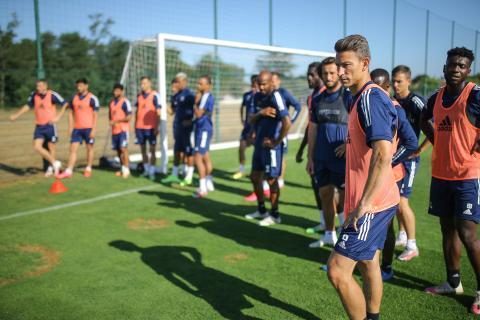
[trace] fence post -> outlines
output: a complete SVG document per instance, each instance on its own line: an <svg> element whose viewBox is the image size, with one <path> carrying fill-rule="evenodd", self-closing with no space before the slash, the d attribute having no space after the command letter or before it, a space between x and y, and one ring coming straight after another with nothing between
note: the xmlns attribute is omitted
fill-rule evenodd
<svg viewBox="0 0 480 320"><path fill-rule="evenodd" d="M34 10L35 20L36 38L37 60L37 79L41 79L45 78L45 72L43 64L42 45L40 26L39 7L38 0L34 0Z"/></svg>
<svg viewBox="0 0 480 320"><path fill-rule="evenodd" d="M220 130L220 72L218 51L218 47L216 44L214 47L214 85L215 107L215 141L219 143L221 139ZM214 38L218 40L218 0L214 0Z"/></svg>
<svg viewBox="0 0 480 320"><path fill-rule="evenodd" d="M397 0L394 0L393 7L393 27L392 44L392 48L391 67L391 71L395 66L395 56L396 28L397 4Z"/></svg>

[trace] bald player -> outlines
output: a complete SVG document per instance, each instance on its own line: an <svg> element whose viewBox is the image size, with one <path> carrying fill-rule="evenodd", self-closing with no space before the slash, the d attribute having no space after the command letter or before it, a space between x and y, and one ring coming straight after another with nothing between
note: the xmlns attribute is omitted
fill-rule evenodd
<svg viewBox="0 0 480 320"><path fill-rule="evenodd" d="M397 116L395 108L388 95L377 85L372 82L369 75L370 53L368 42L362 35L350 35L336 42L335 47L338 72L343 85L351 90L354 97L349 116L346 155L345 212L347 216L344 226L328 262L328 277L336 290L350 319L379 319L383 287L379 262L380 251L383 247L389 225L397 210L400 197L392 167L393 144L397 126ZM363 291L353 276L353 272L357 266L360 271L363 281Z"/></svg>
<svg viewBox="0 0 480 320"><path fill-rule="evenodd" d="M446 62L443 69L446 85L442 87L428 99L427 107L423 110L421 125L422 130L433 146L429 213L439 217L442 235L443 250L447 276L447 281L437 286L427 288L426 292L434 294L463 294L463 288L460 277L460 261L462 243L465 248L477 281L476 295L470 309L475 315L480 315L480 243L477 226L480 221L480 97L480 87L466 79L470 76L474 53L465 47L448 50Z"/></svg>
<svg viewBox="0 0 480 320"><path fill-rule="evenodd" d="M65 111L68 105L60 95L54 91L48 88L47 80L43 79L36 80L36 90L32 92L26 104L17 112L9 117L11 121L15 121L23 114L33 108L35 115L35 123L36 123L33 140L34 149L50 164L45 173L46 178L58 174L61 166L61 162L56 160L56 143L58 140L55 123L57 123ZM61 111L57 116L56 105L62 105ZM44 148L44 142L47 142L48 149Z"/></svg>
<svg viewBox="0 0 480 320"><path fill-rule="evenodd" d="M407 173L404 162L408 157L417 151L418 143L418 139L413 128L407 118L404 108L394 99L392 99L396 109L398 118L397 143L395 153L392 159L392 165L399 190L401 195L402 184ZM387 281L392 279L394 275L392 264L393 260L395 245L395 234L392 219L392 221L389 225L387 236L382 254L382 261L381 268L383 281ZM390 74L384 69L375 69L370 73L372 81L383 89L389 94L390 90Z"/></svg>
<svg viewBox="0 0 480 320"><path fill-rule="evenodd" d="M255 127L255 134L254 151L252 159L252 165L251 180L257 197L258 207L257 211L251 214L246 215L246 219L254 219L259 218L263 219L258 223L262 226L269 226L281 222L278 207L280 192L278 183L278 179L281 173L283 140L287 134L291 124L289 112L284 100L280 93L274 89L272 78L272 74L268 71L264 70L258 76L258 80L259 93L256 94L254 104L257 111L251 118L251 122ZM265 177L270 187L270 192L271 210L268 215L265 205L263 191L263 181Z"/></svg>

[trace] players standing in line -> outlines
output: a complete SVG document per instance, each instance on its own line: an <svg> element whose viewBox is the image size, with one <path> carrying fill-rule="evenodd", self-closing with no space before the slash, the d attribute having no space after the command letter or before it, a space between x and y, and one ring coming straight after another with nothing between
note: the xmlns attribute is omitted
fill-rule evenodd
<svg viewBox="0 0 480 320"><path fill-rule="evenodd" d="M281 222L279 214L278 207L280 192L278 184L278 178L281 172L283 140L287 134L291 124L289 113L281 94L273 88L272 76L269 71L264 70L259 74L258 79L259 93L256 94L254 104L257 112L252 116L251 120L255 127L255 136L254 151L252 159L252 167L251 178L257 198L258 208L256 212L246 215L247 219L261 218L260 226L269 226ZM265 206L263 190L263 181L265 177L270 187L271 212L268 214Z"/></svg>
<svg viewBox="0 0 480 320"><path fill-rule="evenodd" d="M198 79L196 101L194 109L195 120L194 121L194 158L199 177L199 186L194 195L195 197L200 198L206 196L209 192L214 191L214 187L212 175L213 167L209 152L209 148L213 133L212 116L214 108L214 98L211 92L211 88L212 84L211 79L208 75L203 75Z"/></svg>
<svg viewBox="0 0 480 320"><path fill-rule="evenodd" d="M272 72L272 79L274 88L279 91L283 98L286 104L287 108L293 107L293 114L291 114L291 121L292 125L294 124L301 112L301 105L293 95L286 89L280 86L282 82L280 74L276 72ZM284 140L283 152L282 163L282 170L281 175L278 180L279 186L282 189L285 183L286 162L285 157L288 152L288 137L285 137Z"/></svg>
<svg viewBox="0 0 480 320"><path fill-rule="evenodd" d="M77 94L72 97L70 102L69 123L69 131L71 134L71 140L69 160L67 169L62 173L58 175L58 178L69 178L73 177L73 171L77 158L77 153L79 146L84 142L86 143L87 157L87 165L84 171L84 177L88 178L91 177L94 158L94 145L99 107L99 102L97 97L90 92L88 82L86 78L81 78L76 81Z"/></svg>
<svg viewBox="0 0 480 320"><path fill-rule="evenodd" d="M172 108L175 115L173 123L174 143L174 163L171 174L162 180L162 183L176 183L181 182L182 185L190 185L192 182L194 169L193 165L193 161L191 141L191 136L193 128L193 124L195 96L188 87L188 79L186 74L181 72L176 75L175 79L178 91L172 98ZM179 166L183 158L187 165L184 180L180 181L179 176Z"/></svg>
<svg viewBox="0 0 480 320"><path fill-rule="evenodd" d="M443 69L446 85L428 99L427 107L423 109L421 121L422 131L433 145L432 162L432 179L431 183L429 213L439 217L442 235L442 242L447 274L447 281L437 286L425 289L433 294L463 294L463 289L460 277L461 244L465 247L477 281L476 295L470 310L475 314L480 315L480 240L477 235L477 225L480 221L480 113L480 87L466 80L470 73L474 55L472 51L464 47L448 50L446 62Z"/></svg>
<svg viewBox="0 0 480 320"><path fill-rule="evenodd" d="M345 144L347 136L348 109L351 104L352 96L349 90L345 89L340 81L334 57L328 57L322 61L319 72L326 89L312 100L311 116L308 135L308 155L307 172L315 177L318 186L325 219L326 229L325 234L321 239L310 244L309 247L314 248L322 247L326 244L333 245L337 242L337 236L335 228L335 217L337 213L338 201L343 202L344 197L345 175ZM343 212L338 212L340 226L344 224ZM335 196L336 192L337 188L339 195L339 200Z"/></svg>
<svg viewBox="0 0 480 320"><path fill-rule="evenodd" d="M124 87L120 84L115 84L113 88L113 98L109 104L109 116L110 124L112 127L112 149L116 150L121 163L121 171L116 173L117 176L121 176L124 178L128 178L130 174L129 164L128 145L130 125L130 121L132 117L132 110L130 102L123 94L124 92Z"/></svg>
<svg viewBox="0 0 480 320"><path fill-rule="evenodd" d="M44 79L40 79L36 81L36 90L32 92L26 104L17 112L10 116L10 120L14 121L23 114L33 108L35 115L35 123L36 123L33 140L33 148L50 164L45 173L46 178L58 174L61 166L61 162L56 160L56 146L55 144L58 140L55 123L57 123L65 111L68 105L59 94L52 90L48 89L48 82ZM62 105L61 111L57 116L56 111L56 105ZM48 145L48 149L44 148L45 141Z"/></svg>
<svg viewBox="0 0 480 320"><path fill-rule="evenodd" d="M420 254L416 244L415 225L415 215L409 204L409 197L412 191L415 174L419 164L420 159L419 155L427 148L429 144L428 139L424 139L418 150L413 154L411 159L407 159L404 163L406 174L402 182L400 193L401 197L400 200L398 218L399 219L400 231L396 243L401 246L405 246L404 252L399 255L398 259L404 261L408 261ZM420 121L421 113L426 101L420 96L414 93L410 92L409 87L411 83L411 72L409 66L399 65L392 70L392 84L394 92L394 98L398 101L405 111L407 117L419 140L420 134Z"/></svg>
<svg viewBox="0 0 480 320"><path fill-rule="evenodd" d="M321 62L313 62L308 66L307 73L307 80L309 88L312 89L312 93L308 96L307 100L307 104L309 115L309 123L311 119L311 114L312 100L324 91L325 87L321 78L319 71L321 68ZM317 183L314 175L310 175L311 179L311 184L314 195L319 213L319 224L312 227L306 229L306 232L312 234L319 231L323 231L325 228L325 224L323 211ZM296 155L296 162L300 164L303 160L303 156L304 150L307 145L308 141L308 136L309 124L307 124L304 135L299 148Z"/></svg>
<svg viewBox="0 0 480 320"><path fill-rule="evenodd" d="M394 105L397 112L398 120L397 138L396 140L395 153L392 158L392 165L394 172L396 182L401 194L402 185L407 172L404 162L409 156L417 151L418 145L418 139L415 132L407 118L404 108L394 99L392 99ZM392 279L394 274L392 266L395 246L395 233L392 219L389 225L386 239L382 253L382 260L381 269L383 281L387 281ZM370 73L372 81L383 89L390 95L390 74L384 69L375 69Z"/></svg>
<svg viewBox="0 0 480 320"><path fill-rule="evenodd" d="M393 142L395 138L397 119L396 111L388 95L377 85L371 82L369 73L370 53L368 42L362 35L350 35L336 42L335 47L338 72L343 85L349 88L354 96L353 105L350 109L346 149L345 212L347 216L343 229L328 262L328 277L338 293L350 319L379 319L383 287L379 263L379 255L384 243L388 226L397 210L400 197L392 168ZM358 265L363 281L363 291L354 278L353 271Z"/></svg>
<svg viewBox="0 0 480 320"><path fill-rule="evenodd" d="M144 176L148 176L151 181L155 179L156 150L159 122L161 111L160 98L158 93L152 89L151 79L144 75L140 80L141 92L137 95L135 119L135 131L136 139L135 144L140 145L144 172ZM149 145L149 155L147 151L147 142Z"/></svg>
<svg viewBox="0 0 480 320"><path fill-rule="evenodd" d="M253 111L253 98L255 94L258 90L257 85L257 75L252 75L250 79L251 82L250 87L250 91L244 93L243 95L242 102L240 108L240 118L243 126L242 131L240 136L239 153L239 171L234 174L232 178L236 180L240 179L244 176L245 172L245 152L246 148L250 146L251 142L248 138L249 138L252 127L249 122L249 118Z"/></svg>

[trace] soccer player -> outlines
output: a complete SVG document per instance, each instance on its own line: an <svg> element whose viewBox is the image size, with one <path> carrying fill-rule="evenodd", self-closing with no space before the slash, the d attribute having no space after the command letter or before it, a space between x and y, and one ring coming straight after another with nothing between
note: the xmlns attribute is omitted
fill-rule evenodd
<svg viewBox="0 0 480 320"><path fill-rule="evenodd" d="M58 174L61 167L61 162L56 160L56 146L55 144L58 140L55 123L58 122L68 106L68 105L59 94L52 90L48 89L48 85L47 80L43 79L36 80L36 90L32 92L26 104L17 112L9 117L11 121L15 121L22 115L32 109L34 110L36 123L33 140L34 150L38 152L49 164L45 174L46 178ZM61 105L62 109L58 115L56 113L56 105ZM48 149L43 146L47 141Z"/></svg>
<svg viewBox="0 0 480 320"><path fill-rule="evenodd" d="M291 123L294 123L298 117L301 111L301 105L293 95L286 89L281 86L282 81L279 72L272 72L272 78L273 84L275 89L279 91L283 98L286 104L287 108L294 108L293 113L291 116ZM282 171L281 175L278 180L279 186L282 189L285 183L284 181L286 169L286 162L285 157L282 158ZM284 141L283 152L284 156L289 152L288 151L288 137L285 137Z"/></svg>
<svg viewBox="0 0 480 320"><path fill-rule="evenodd" d="M309 88L312 89L312 93L308 96L307 100L307 104L309 115L309 119L311 119L311 114L312 100L317 96L322 93L325 89L323 82L319 73L321 62L313 62L308 66L307 73L307 80ZM310 175L311 179L311 183L319 213L319 224L312 227L306 229L306 233L313 233L325 230L325 224L323 211L317 183L314 175ZM308 131L309 129L307 124L304 135L299 148L296 155L296 162L300 164L303 160L303 156L304 150L307 145L308 141Z"/></svg>
<svg viewBox="0 0 480 320"><path fill-rule="evenodd" d="M428 139L424 139L417 151L408 159L403 162L406 170L406 174L402 182L400 193L401 197L399 207L398 217L400 224L400 230L396 244L400 246L405 246L404 252L398 256L398 260L408 261L420 254L416 244L415 225L415 215L409 204L409 197L412 191L415 174L418 167L420 158L419 156L430 144ZM411 83L411 72L409 67L404 65L398 65L392 71L394 97L400 104L405 112L408 120L416 133L418 140L420 136L420 119L422 110L426 102L424 98L410 91L409 87Z"/></svg>
<svg viewBox="0 0 480 320"><path fill-rule="evenodd" d="M212 175L211 176L213 168L209 152L210 143L213 133L212 116L214 108L214 98L211 92L211 79L207 74L199 78L197 86L198 89L197 94L198 100L195 105L194 112L195 117L194 124L194 158L199 177L199 187L193 195L198 198L205 197L209 192L214 191L214 187Z"/></svg>
<svg viewBox="0 0 480 320"><path fill-rule="evenodd" d="M347 134L348 111L352 98L350 91L345 89L340 81L334 57L328 57L322 61L319 72L326 89L312 100L311 116L308 135L308 154L307 173L315 176L323 209L326 226L325 234L321 239L310 244L311 248L322 247L326 244L333 245L337 242L337 235L335 229L335 217L337 213L337 202L335 198L336 188L339 193L339 201L343 202L345 179L345 145ZM338 216L342 226L344 222L342 211Z"/></svg>
<svg viewBox="0 0 480 320"><path fill-rule="evenodd" d="M132 115L132 110L130 102L123 94L124 92L124 87L120 84L115 84L113 88L113 98L109 104L109 116L110 124L112 127L112 149L116 150L121 163L121 171L116 173L118 176L122 176L124 178L128 178L130 174L129 165L128 145L130 124L129 125Z"/></svg>
<svg viewBox="0 0 480 320"><path fill-rule="evenodd" d="M427 288L426 291L433 294L463 294L463 289L460 277L461 244L465 247L477 281L476 295L470 310L475 314L480 315L480 240L477 235L477 225L480 221L480 142L479 138L480 126L480 87L466 80L470 73L474 55L472 51L464 47L457 47L448 51L446 62L443 69L446 85L428 99L427 107L422 111L421 126L422 130L433 146L429 213L439 217L442 235L443 250L447 274L447 281L437 286Z"/></svg>
<svg viewBox="0 0 480 320"><path fill-rule="evenodd" d="M392 165L399 190L401 195L401 188L407 172L405 167L404 162L409 156L417 151L418 145L418 139L415 132L407 118L406 114L402 106L394 99L392 99L398 116L398 125L395 154L393 156L392 161ZM382 253L382 261L381 268L383 281L387 281L392 279L394 274L392 266L395 246L395 234L392 220L389 225L386 239ZM370 73L372 81L383 89L384 89L387 94L390 94L390 74L384 69L375 69Z"/></svg>
<svg viewBox="0 0 480 320"><path fill-rule="evenodd" d="M136 138L135 144L140 145L142 156L142 160L144 171L144 176L148 176L151 181L155 179L156 150L159 122L161 111L160 98L158 93L152 89L151 79L144 75L140 80L141 92L137 95L136 108L135 130ZM149 144L150 158L147 152L147 143Z"/></svg>
<svg viewBox="0 0 480 320"><path fill-rule="evenodd" d="M79 78L76 82L77 93L71 99L69 104L70 108L69 117L69 132L71 133L69 162L66 170L57 176L61 179L73 177L73 171L77 158L77 153L80 143L81 145L85 140L87 153L87 165L84 171L83 177L90 178L92 174L92 169L94 157L94 145L99 106L98 98L89 91L89 86L87 78Z"/></svg>
<svg viewBox="0 0 480 320"><path fill-rule="evenodd" d="M250 146L251 142L248 138L252 129L249 119L252 113L253 107L253 98L255 94L258 90L257 85L257 74L251 76L250 80L251 82L251 86L250 91L243 93L242 103L240 107L240 116L243 127L240 137L239 152L239 162L240 164L239 171L233 175L233 179L237 180L242 178L245 173L245 152L246 148Z"/></svg>
<svg viewBox="0 0 480 320"><path fill-rule="evenodd" d="M175 115L173 124L174 140L174 163L171 174L162 180L162 183L181 183L181 185L191 185L194 171L191 141L191 136L193 128L193 120L194 112L195 96L188 87L188 79L186 74L181 72L176 75L175 80L177 83L178 92L172 97L172 108ZM180 181L178 174L178 167L183 158L187 165L184 180Z"/></svg>
<svg viewBox="0 0 480 320"><path fill-rule="evenodd" d="M340 296L343 305L350 319L379 319L380 309L383 287L379 263L379 255L384 243L388 226L397 211L400 198L391 163L393 152L392 147L397 121L396 111L388 95L377 85L371 82L369 73L370 55L368 41L362 35L351 35L337 41L335 45L336 61L340 78L344 86L350 89L354 97L349 116L346 150L345 211L347 215L344 226L328 262L328 277ZM354 278L353 271L358 265L363 281L363 291Z"/></svg>
<svg viewBox="0 0 480 320"><path fill-rule="evenodd" d="M264 70L259 74L258 79L259 93L256 94L254 103L255 107L259 111L255 113L251 119L256 129L255 136L254 151L252 159L252 167L251 178L257 198L258 208L256 212L246 215L247 219L261 218L262 220L258 223L262 226L269 226L281 222L278 210L278 205L280 193L278 183L278 178L281 173L283 140L287 134L291 124L289 113L281 94L273 88L272 76L269 71ZM263 182L265 176L270 188L271 211L269 215L265 207L263 191Z"/></svg>

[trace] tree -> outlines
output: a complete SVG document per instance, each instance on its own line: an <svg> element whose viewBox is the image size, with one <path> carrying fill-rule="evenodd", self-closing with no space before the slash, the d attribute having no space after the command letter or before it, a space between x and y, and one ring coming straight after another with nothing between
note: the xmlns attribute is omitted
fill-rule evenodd
<svg viewBox="0 0 480 320"><path fill-rule="evenodd" d="M9 21L4 31L0 25L0 47L2 48L0 51L0 107L5 107L5 98L6 88L7 74L10 68L11 58L15 55L12 55L12 50L14 38L16 37L15 30L18 26L20 22L17 18L16 14L14 13L10 22Z"/></svg>

